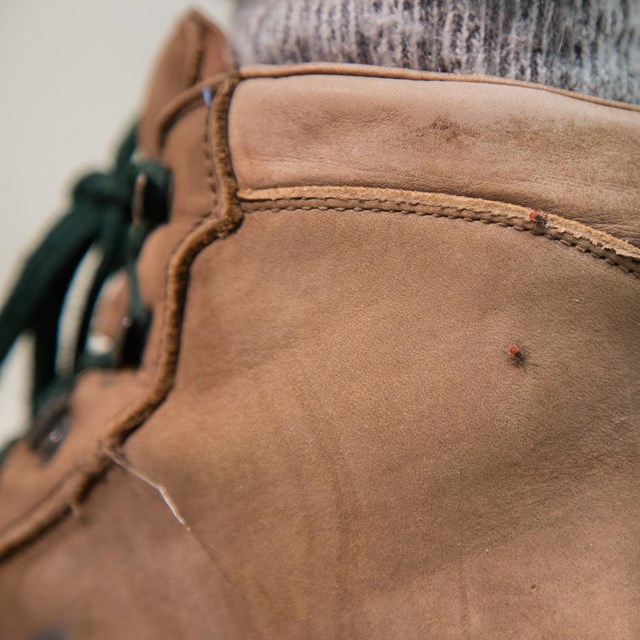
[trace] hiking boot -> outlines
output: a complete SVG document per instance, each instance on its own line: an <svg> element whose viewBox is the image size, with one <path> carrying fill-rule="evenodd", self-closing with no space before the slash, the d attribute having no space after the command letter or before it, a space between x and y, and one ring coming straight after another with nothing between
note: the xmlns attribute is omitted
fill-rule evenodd
<svg viewBox="0 0 640 640"><path fill-rule="evenodd" d="M0 473L0 637L78 640L125 638L315 639L638 640L640 629L640 108L511 80L339 64L235 69L222 32L193 12L181 22L160 60L138 128L125 142L112 171L87 177L76 189L72 208L29 262L0 322L3 355L21 331L36 334L33 423L27 435L10 448ZM66 369L59 364L58 318L73 275L91 249L100 255Z"/></svg>

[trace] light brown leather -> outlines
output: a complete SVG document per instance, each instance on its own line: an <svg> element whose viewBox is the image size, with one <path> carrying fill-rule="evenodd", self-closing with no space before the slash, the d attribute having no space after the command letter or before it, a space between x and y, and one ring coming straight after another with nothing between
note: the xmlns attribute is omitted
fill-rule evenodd
<svg viewBox="0 0 640 640"><path fill-rule="evenodd" d="M183 332L181 360L173 393L147 424L132 436L124 450L132 463L166 487L196 538L215 553L229 581L224 588L229 597L247 599L236 619L248 622L252 633L234 637L232 628L219 625L210 637L390 639L453 638L512 639L636 638L640 632L640 572L636 542L640 533L640 454L638 443L640 368L640 281L623 271L565 244L499 225L435 216L426 199L419 213L372 210L344 200L341 207L270 204L248 213L240 233L205 250L194 264ZM507 355L512 342L527 346L528 363L516 368Z"/></svg>
<svg viewBox="0 0 640 640"><path fill-rule="evenodd" d="M12 558L2 566L0 637L9 640L27 640L76 638L102 640L155 640L168 639L201 640L207 637L207 630L196 626L198 620L205 620L214 615L226 620L227 604L218 585L224 581L209 550L205 549L174 519L156 490L118 466L94 489L91 502L77 509L76 514L35 544ZM189 595L189 606L175 607L181 593ZM153 620L152 626L142 621Z"/></svg>
<svg viewBox="0 0 640 640"><path fill-rule="evenodd" d="M158 123L163 111L172 100L191 87L206 79L232 71L234 65L230 48L224 35L218 27L197 11L191 11L178 24L159 60L151 81L138 133L138 142L140 150L145 156L156 157L159 152L159 140Z"/></svg>
<svg viewBox="0 0 640 640"><path fill-rule="evenodd" d="M368 77L339 75L336 68L320 72L295 67L279 71L276 78L251 78L251 70L236 92L230 115L230 137L235 172L240 189L343 185L439 192L513 203L571 218L640 246L640 180L640 110L600 104L582 98L548 91L534 85L500 84L424 74L425 80L394 78L391 70Z"/></svg>
<svg viewBox="0 0 640 640"><path fill-rule="evenodd" d="M126 272L122 270L112 276L103 287L91 325L91 333L103 336L115 342L121 334L123 322L127 315L130 299L129 284Z"/></svg>
<svg viewBox="0 0 640 640"><path fill-rule="evenodd" d="M636 640L640 635L640 437L640 250L624 240L636 240L639 201L631 167L639 165L640 147L612 150L610 140L638 138L637 111L528 86L459 78L422 80L391 70L346 75L346 67L249 70L210 82L218 91L213 104L172 76L180 65L169 65L160 81L186 92L153 100L155 149L176 180L171 220L147 241L138 267L143 297L154 309L153 327L141 371L112 373L104 390L100 372L85 374L74 395L72 433L50 465L42 467L24 447L16 449L0 474L0 554L0 637L22 638L56 630L68 638L383 639ZM467 119L477 134L456 142L437 127L424 131L422 144L409 134L444 113L460 127ZM167 58L181 60L193 42L173 42ZM389 106L376 120L362 95ZM432 174L415 169L429 164L445 189L435 189ZM507 127L525 114L532 129ZM508 354L514 344L525 353L521 362ZM587 122L594 136L590 148L582 136ZM610 206L596 219L594 201ZM542 220L531 217L533 207L547 210ZM461 180L471 157L481 161ZM500 148L514 163L510 175Z"/></svg>

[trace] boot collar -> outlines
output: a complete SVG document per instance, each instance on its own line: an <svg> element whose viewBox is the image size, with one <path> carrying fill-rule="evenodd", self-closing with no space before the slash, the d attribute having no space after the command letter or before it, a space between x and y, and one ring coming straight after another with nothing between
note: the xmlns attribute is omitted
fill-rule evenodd
<svg viewBox="0 0 640 640"><path fill-rule="evenodd" d="M230 47L220 29L197 12L190 12L179 25L160 60L150 88L140 128L140 145L145 155L159 156L166 135L185 114L196 108L212 108L207 96L231 73L236 87L226 108L229 151L238 188L244 195L265 190L335 186L443 193L514 204L563 216L640 247L640 106L602 100L536 84L487 77L444 74L344 64L315 64L234 69Z"/></svg>

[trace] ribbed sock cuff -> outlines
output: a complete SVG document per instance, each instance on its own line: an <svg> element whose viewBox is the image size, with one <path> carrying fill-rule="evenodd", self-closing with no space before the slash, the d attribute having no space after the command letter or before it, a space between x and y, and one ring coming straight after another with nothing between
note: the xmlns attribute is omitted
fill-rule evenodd
<svg viewBox="0 0 640 640"><path fill-rule="evenodd" d="M575 0L571 1L523 0L240 0L234 22L234 47L240 64L288 64L306 62L347 62L453 73L484 74L539 83L603 98L640 103L640 0Z"/></svg>

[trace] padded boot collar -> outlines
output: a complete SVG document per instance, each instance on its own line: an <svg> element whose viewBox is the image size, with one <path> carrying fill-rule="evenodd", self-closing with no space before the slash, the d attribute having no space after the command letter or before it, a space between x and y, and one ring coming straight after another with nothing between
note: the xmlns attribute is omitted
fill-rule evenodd
<svg viewBox="0 0 640 640"><path fill-rule="evenodd" d="M248 194L256 190L324 186L379 188L442 193L510 203L563 216L615 236L619 239L640 247L640 108L630 105L602 101L536 85L489 78L422 73L351 65L317 66L243 69L244 81L236 88L229 112L229 137L233 167L241 193Z"/></svg>
<svg viewBox="0 0 640 640"><path fill-rule="evenodd" d="M241 193L270 189L327 186L382 188L449 194L510 203L556 214L609 234L626 243L640 247L640 107L585 96L540 85L489 77L454 75L344 64L316 64L246 68L235 73L231 50L221 30L197 12L191 12L181 21L160 59L152 81L140 127L140 149L146 156L159 156L166 134L191 108L203 106L201 90L208 85L215 91L225 75L234 74L238 87L232 92L229 109L229 142L233 168Z"/></svg>

